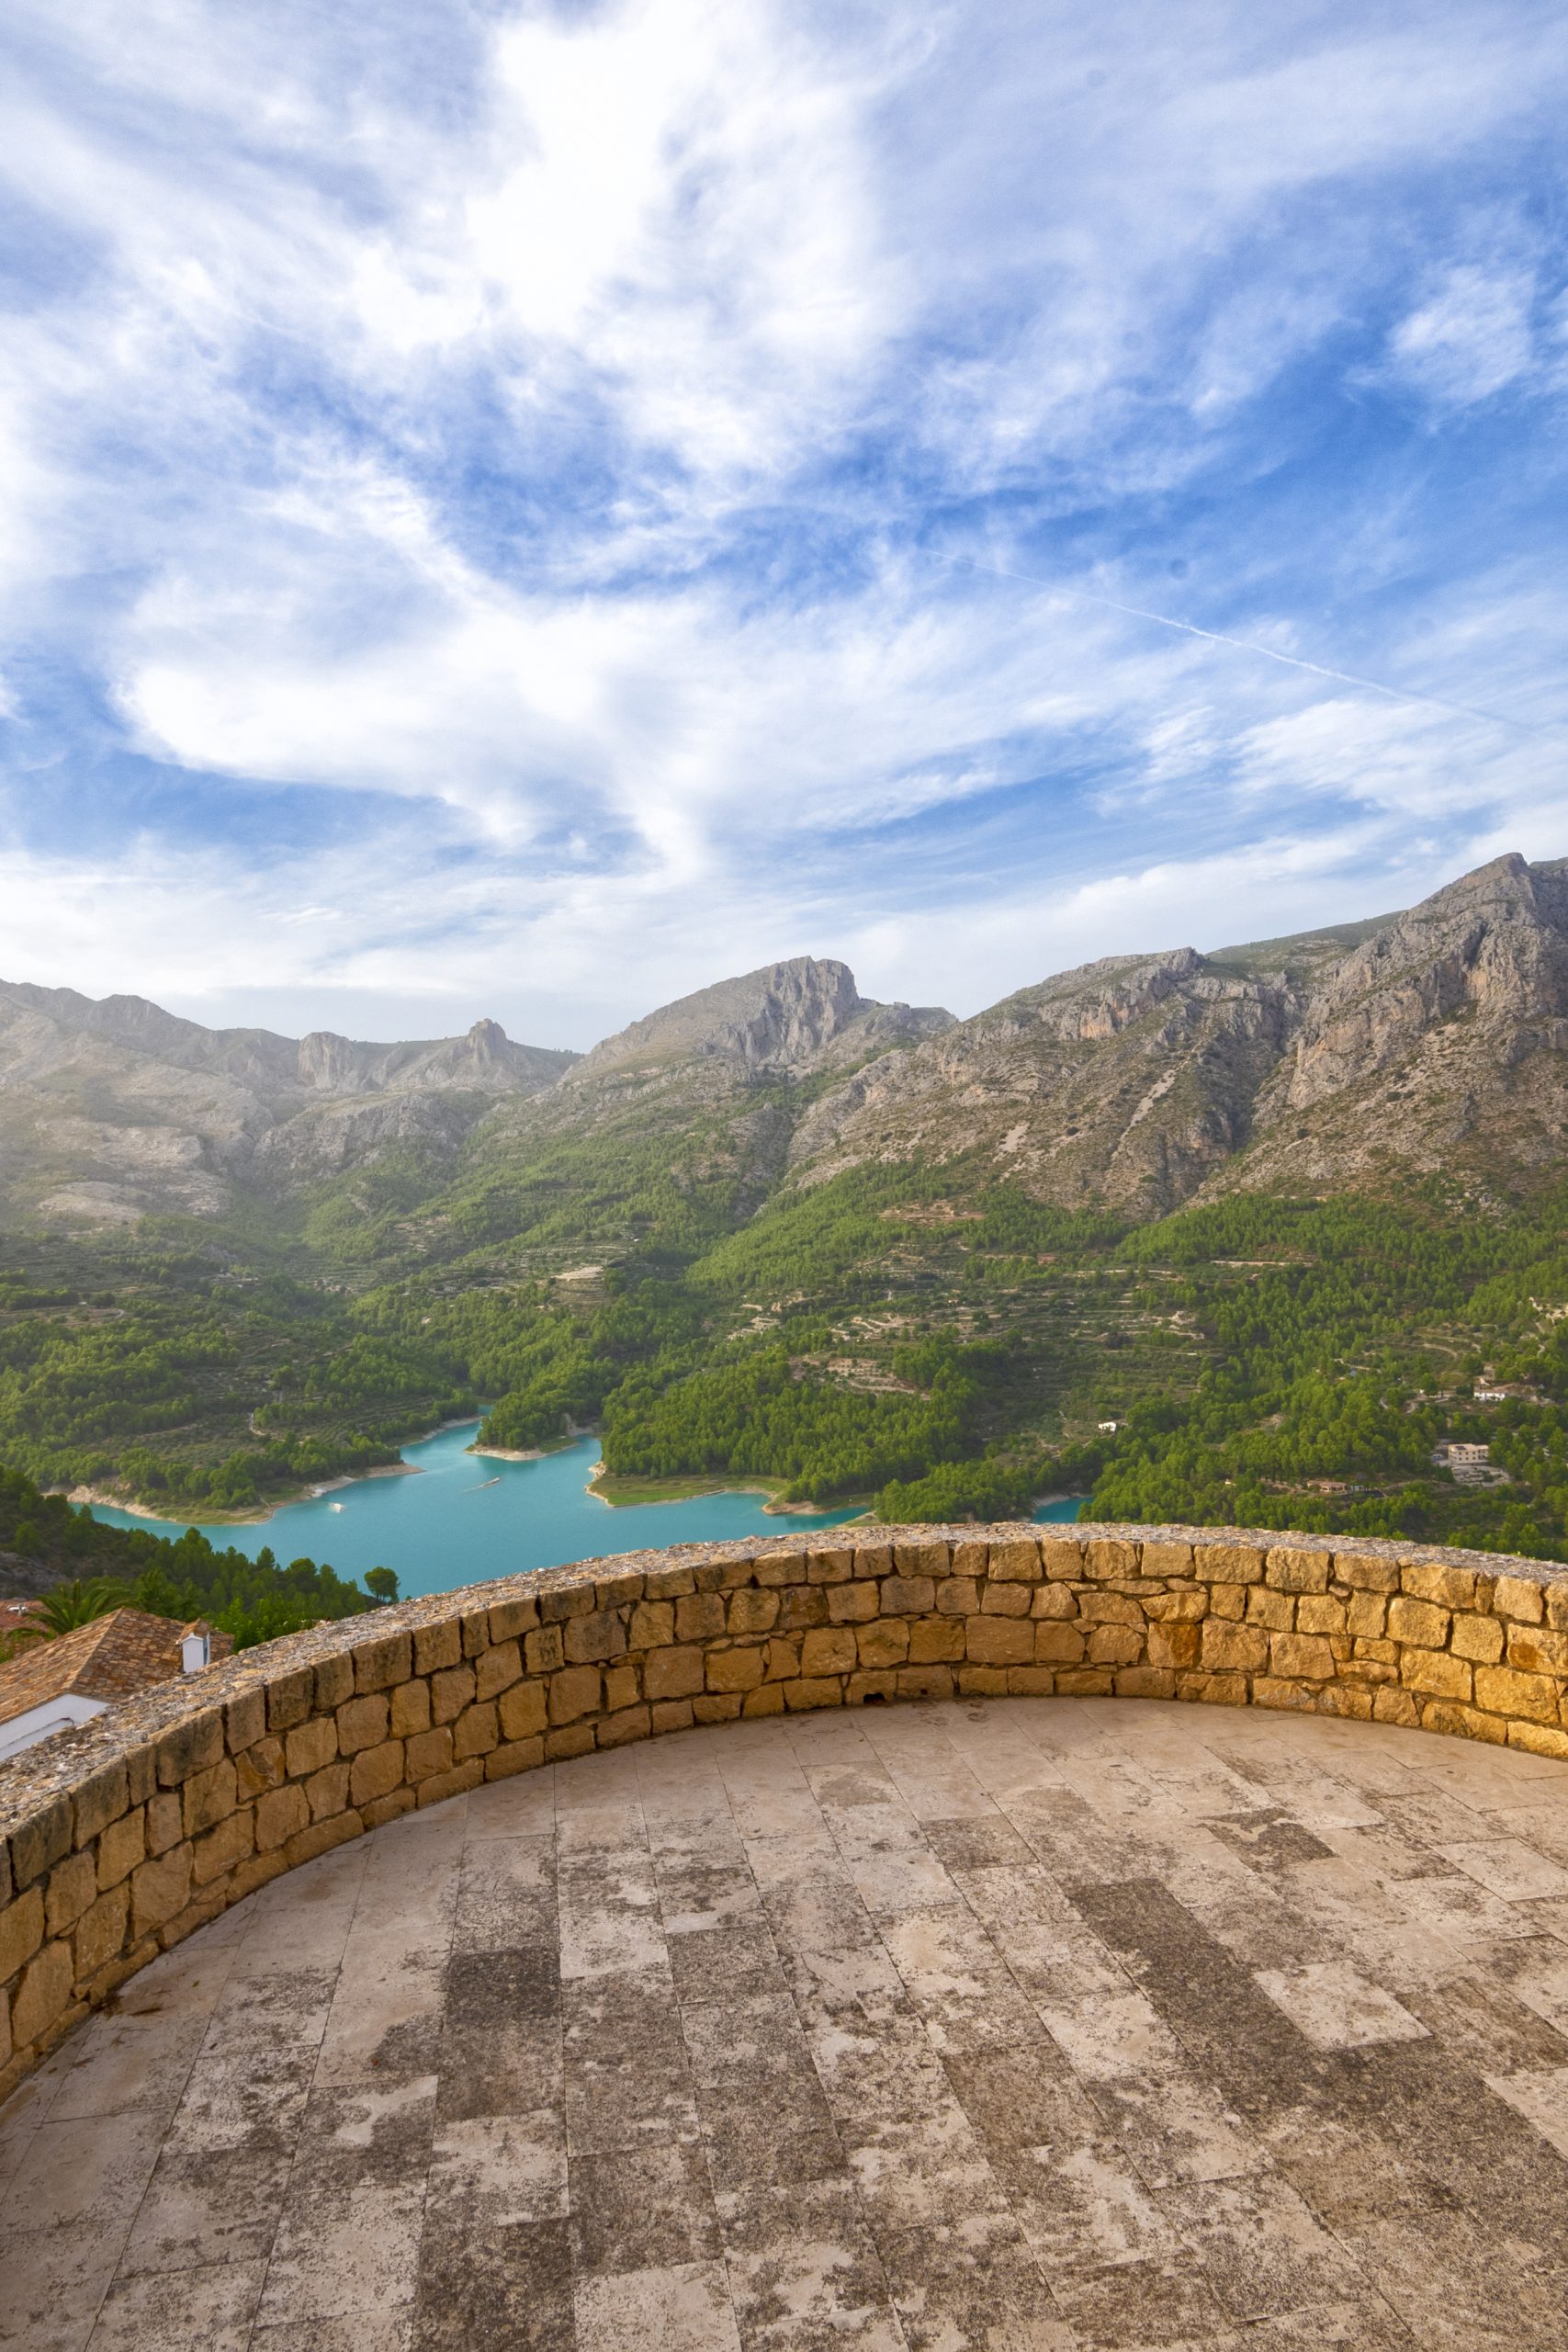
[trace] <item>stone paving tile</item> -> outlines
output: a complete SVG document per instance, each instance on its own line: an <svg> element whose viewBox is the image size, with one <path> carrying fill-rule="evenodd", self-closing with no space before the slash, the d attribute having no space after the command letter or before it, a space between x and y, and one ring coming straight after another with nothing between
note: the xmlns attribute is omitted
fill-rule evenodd
<svg viewBox="0 0 1568 2352"><path fill-rule="evenodd" d="M1540 2352L1568 2327L1568 1767L1369 1725L1124 1702L1016 1700L908 1707L721 1725L484 1787L290 1872L134 1979L0 2111L0 2339L26 2352Z"/></svg>

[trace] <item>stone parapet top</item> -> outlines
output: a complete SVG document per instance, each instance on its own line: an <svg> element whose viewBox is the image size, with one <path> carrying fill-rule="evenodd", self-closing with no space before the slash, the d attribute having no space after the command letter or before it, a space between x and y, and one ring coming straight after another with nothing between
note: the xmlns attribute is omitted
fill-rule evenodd
<svg viewBox="0 0 1568 2352"><path fill-rule="evenodd" d="M1568 1758L1568 1568L1525 1559L1370 1539L1230 1528L1015 1523L943 1527L865 1525L632 1553L496 1579L320 1625L152 1689L0 1767L0 2095L128 1974L275 1875L401 1814L536 1766L700 1724L820 1708L960 1696L1117 1695L1281 1709L1425 1729Z"/></svg>

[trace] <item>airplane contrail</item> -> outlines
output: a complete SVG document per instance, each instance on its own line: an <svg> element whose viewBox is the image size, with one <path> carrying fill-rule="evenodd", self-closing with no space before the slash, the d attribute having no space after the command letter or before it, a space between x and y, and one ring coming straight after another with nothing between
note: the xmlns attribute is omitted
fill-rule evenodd
<svg viewBox="0 0 1568 2352"><path fill-rule="evenodd" d="M1561 732L1560 727L1524 720L1415 690L1408 690L1290 655L1268 646L1201 628L1157 612L1119 602L1070 584L1022 574L961 555L948 560L999 578L1034 585L1130 616L1140 618L1190 637L1247 652L1311 674L1371 691L1399 702L1430 707L1533 737Z"/></svg>

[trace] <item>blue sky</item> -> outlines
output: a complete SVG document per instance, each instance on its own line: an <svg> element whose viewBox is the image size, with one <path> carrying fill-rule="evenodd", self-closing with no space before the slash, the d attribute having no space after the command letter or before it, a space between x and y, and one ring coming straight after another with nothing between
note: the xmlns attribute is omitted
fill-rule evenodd
<svg viewBox="0 0 1568 2352"><path fill-rule="evenodd" d="M659 1001L778 956L844 955L868 992L975 1008L1099 953L1259 936L1401 905L1501 849L1568 855L1564 422L1568 408L1568 23L1554 5L921 6L637 0L560 8L393 0L378 8L16 0L0 84L0 884L6 977L148 994L203 1019L443 1035L488 1012L536 1041L582 1045Z"/></svg>

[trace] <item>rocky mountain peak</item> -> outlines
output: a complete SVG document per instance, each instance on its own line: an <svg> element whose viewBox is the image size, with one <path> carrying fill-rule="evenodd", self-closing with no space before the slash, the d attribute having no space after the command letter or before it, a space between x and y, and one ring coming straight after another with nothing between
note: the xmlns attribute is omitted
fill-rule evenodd
<svg viewBox="0 0 1568 2352"><path fill-rule="evenodd" d="M952 1017L942 1012L915 1013L908 1007L885 1007L860 997L852 971L840 961L804 956L771 965L695 992L659 1010L595 1046L573 1074L574 1085L621 1070L713 1060L730 1063L741 1073L798 1075L861 1026L875 1025L877 1046L893 1042L886 1015L906 1015L916 1026L910 1034L928 1034L929 1023L946 1024Z"/></svg>

